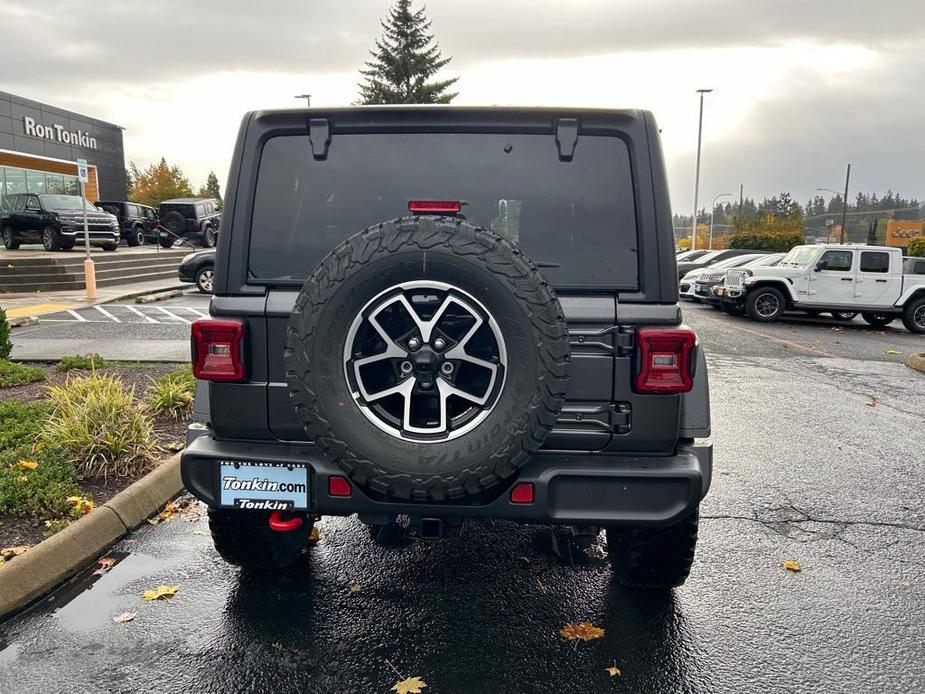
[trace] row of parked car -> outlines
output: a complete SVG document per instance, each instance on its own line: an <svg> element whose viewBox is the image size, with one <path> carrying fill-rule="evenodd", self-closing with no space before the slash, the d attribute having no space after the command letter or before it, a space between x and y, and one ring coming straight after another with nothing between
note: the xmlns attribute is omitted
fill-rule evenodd
<svg viewBox="0 0 925 694"><path fill-rule="evenodd" d="M159 243L168 248L178 243L197 243L206 248L213 248L217 241L221 217L220 201L209 198L181 198L162 201L157 208L126 201L100 201L95 204L74 195L21 193L5 196L0 203L0 237L6 250L16 250L23 244L40 243L48 251L68 250L84 242L84 215L85 211L90 243L109 251L115 251L123 239L131 246Z"/></svg>
<svg viewBox="0 0 925 694"><path fill-rule="evenodd" d="M912 332L925 333L925 258L903 257L900 248L854 244L818 244L796 246L787 253L766 253L745 249L701 250L680 252L677 257L680 296L685 299L708 303L732 315L746 315L755 321L771 323L788 311L798 311L815 317L825 312L841 320L850 320L859 314L870 326L883 327L898 319Z"/></svg>

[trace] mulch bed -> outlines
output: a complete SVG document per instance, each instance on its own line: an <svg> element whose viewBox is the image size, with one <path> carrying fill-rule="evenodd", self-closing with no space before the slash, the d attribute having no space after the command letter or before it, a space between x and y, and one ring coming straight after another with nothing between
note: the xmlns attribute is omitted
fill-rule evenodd
<svg viewBox="0 0 925 694"><path fill-rule="evenodd" d="M7 547L36 544L41 541L46 530L43 520L36 518L25 518L0 514L0 547ZM136 397L142 400L153 379L180 368L176 364L146 364L142 366L115 366L96 369L102 373L118 376L128 386L134 386ZM63 383L68 376L79 377L88 373L80 370L65 372L58 371L54 365L35 364L47 372L47 381L9 388L0 389L0 400L16 400L22 402L31 402L45 398L45 387ZM138 479L138 477L122 477L94 478L83 480L78 483L86 497L92 499L96 507L101 505ZM174 419L168 416L158 416L153 421L155 441L162 450L165 458L174 454L170 447L178 442L185 443L188 421Z"/></svg>

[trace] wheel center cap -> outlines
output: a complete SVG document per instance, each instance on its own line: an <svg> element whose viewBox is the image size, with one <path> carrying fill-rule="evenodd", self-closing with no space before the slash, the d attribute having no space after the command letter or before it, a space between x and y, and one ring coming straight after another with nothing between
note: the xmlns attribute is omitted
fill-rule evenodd
<svg viewBox="0 0 925 694"><path fill-rule="evenodd" d="M425 345L416 352L409 356L414 366L415 371L422 375L432 375L436 374L440 366L442 359L437 353L428 346Z"/></svg>

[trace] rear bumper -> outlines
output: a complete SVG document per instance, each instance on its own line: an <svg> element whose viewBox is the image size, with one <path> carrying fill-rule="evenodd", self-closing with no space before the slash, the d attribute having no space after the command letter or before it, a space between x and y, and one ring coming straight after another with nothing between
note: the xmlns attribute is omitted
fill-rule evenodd
<svg viewBox="0 0 925 694"><path fill-rule="evenodd" d="M332 497L327 494L329 476L343 476L343 471L326 459L316 447L308 445L217 441L208 433L194 439L181 455L181 475L187 490L210 506L219 506L219 462L250 462L305 466L309 472L309 501L312 512L322 515L350 515L354 513L438 517L505 518L530 523L561 523L618 526L668 525L690 513L708 492L712 472L712 446L679 446L677 455L661 457L614 456L597 454L540 453L492 499L480 504L395 502L376 499L354 486L351 497ZM516 505L510 501L509 490L514 484L528 482L534 485L534 503Z"/></svg>

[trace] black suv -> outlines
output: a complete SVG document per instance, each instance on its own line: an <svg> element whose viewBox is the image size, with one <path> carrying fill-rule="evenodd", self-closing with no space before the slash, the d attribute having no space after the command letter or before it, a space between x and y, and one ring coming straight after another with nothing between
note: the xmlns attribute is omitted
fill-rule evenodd
<svg viewBox="0 0 925 694"><path fill-rule="evenodd" d="M233 155L222 243L218 249L210 317L191 326L198 412L180 465L186 488L207 504L214 544L225 561L260 571L298 562L317 517L357 515L376 541L387 545L400 531L431 539L455 533L467 518L497 518L561 526L579 541L594 542L603 528L617 579L628 585L663 588L683 584L693 561L700 503L711 483L712 447L694 441L711 433L706 362L693 331L681 324L669 197L656 122L644 111L426 107L369 107L304 111L265 111L245 116Z"/></svg>
<svg viewBox="0 0 925 694"><path fill-rule="evenodd" d="M119 201L99 201L96 205L114 216L119 220L122 238L131 246L141 246L150 241L157 241L158 236L157 227L157 211L152 207L133 202Z"/></svg>
<svg viewBox="0 0 925 694"><path fill-rule="evenodd" d="M221 205L218 200L207 198L179 198L160 202L158 214L159 218L158 222L168 233L161 233L160 240L162 246L171 247L177 240L191 238L196 240L205 248L215 247L221 218Z"/></svg>
<svg viewBox="0 0 925 694"><path fill-rule="evenodd" d="M116 251L120 240L119 224L115 216L99 209L91 203L78 196L64 195L20 193L6 196L0 204L0 231L5 249L16 250L23 243L41 243L46 251L68 250L74 247L75 243L84 243L84 212L82 208L86 207L87 226L91 244L101 246L106 251Z"/></svg>

